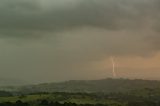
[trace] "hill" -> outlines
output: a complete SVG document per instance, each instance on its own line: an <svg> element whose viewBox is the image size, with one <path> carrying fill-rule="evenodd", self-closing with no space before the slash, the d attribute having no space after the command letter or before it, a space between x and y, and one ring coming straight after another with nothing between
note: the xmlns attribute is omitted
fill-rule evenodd
<svg viewBox="0 0 160 106"><path fill-rule="evenodd" d="M116 92L129 92L134 90L138 90L147 88L154 89L160 88L160 81L148 80L134 79L136 80L122 79L115 79L107 78L109 79L95 80L73 80L64 82L56 83L47 83L35 85L22 86L16 89L17 90L24 93L44 92L84 92L88 93L101 92L105 93Z"/></svg>

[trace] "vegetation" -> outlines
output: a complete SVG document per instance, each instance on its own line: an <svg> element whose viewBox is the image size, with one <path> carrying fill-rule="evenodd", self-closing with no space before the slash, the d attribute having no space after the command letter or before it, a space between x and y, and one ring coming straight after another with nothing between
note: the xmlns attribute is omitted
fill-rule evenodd
<svg viewBox="0 0 160 106"><path fill-rule="evenodd" d="M129 92L136 89L141 89L148 88L153 89L160 88L160 81L141 80L137 79L136 80L122 79L115 79L107 78L109 79L95 80L87 80L73 81L75 80L63 82L57 83L47 83L36 85L31 85L16 87L10 87L12 86L6 87L0 87L0 90L5 90L15 92L20 92L24 94L32 93L43 92L51 92L49 93L56 92L71 92L75 93L80 92L90 93L101 92L105 93L116 92Z"/></svg>
<svg viewBox="0 0 160 106"><path fill-rule="evenodd" d="M159 101L160 95L160 89L152 89L144 88L146 89L136 90L127 93L121 92L123 93L110 93L106 94L102 93L68 93L64 92L46 93L36 93L23 95L19 95L6 97L0 97L0 106L159 106L160 104L160 99Z"/></svg>
<svg viewBox="0 0 160 106"><path fill-rule="evenodd" d="M72 81L61 83L48 84L44 84L29 86L24 86L19 88L19 92L15 92L0 91L0 106L160 106L160 82L158 81L135 80L118 79L104 79L106 80L84 81ZM50 92L53 91L57 91L57 90L62 92Z"/></svg>

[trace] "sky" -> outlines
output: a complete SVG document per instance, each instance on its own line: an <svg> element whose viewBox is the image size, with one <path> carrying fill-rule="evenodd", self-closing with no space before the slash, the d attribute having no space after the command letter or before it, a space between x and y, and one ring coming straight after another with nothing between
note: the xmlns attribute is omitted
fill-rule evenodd
<svg viewBox="0 0 160 106"><path fill-rule="evenodd" d="M32 83L51 82L70 80L83 80L100 79L112 77L112 66L110 58L113 55L116 66L115 70L118 78L131 78L154 79L160 80L160 4L160 0L0 0L0 78L6 78L24 80Z"/></svg>

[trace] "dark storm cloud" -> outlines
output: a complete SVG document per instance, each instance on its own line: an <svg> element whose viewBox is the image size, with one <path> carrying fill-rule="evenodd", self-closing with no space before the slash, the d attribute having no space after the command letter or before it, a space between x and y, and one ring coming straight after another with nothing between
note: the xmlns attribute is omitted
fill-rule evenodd
<svg viewBox="0 0 160 106"><path fill-rule="evenodd" d="M153 52L159 50L159 30L160 26L159 22L160 16L159 12L160 8L159 4L160 4L159 0L117 0L68 0L59 0L61 1L53 0L22 0L16 0L12 1L6 0L0 0L0 12L1 16L0 21L0 37L6 38L10 38L14 39L21 38L27 39L34 38L48 37L49 34L56 39L54 43L55 48L59 43L59 42L63 41L61 49L68 50L71 48L69 42L73 43L76 42L75 36L81 36L81 40L79 44L80 46L78 50L80 51L84 51L83 49L87 47L90 51L95 50L95 54L98 52L105 54L109 52L109 54L143 54L150 51ZM84 46L82 45L83 39L88 39ZM83 28L90 29L85 31L84 36L82 35ZM62 41L68 35L70 39ZM71 35L63 34L67 32L67 31L71 33ZM100 39L93 42L91 41L95 39ZM98 32L95 36L93 32ZM92 36L86 35L88 34L92 34ZM111 35L110 31L114 32ZM91 48L95 46L98 48ZM60 32L62 34L56 34ZM126 41L122 40L126 38ZM115 33L117 35L112 35ZM74 50L77 51L77 49Z"/></svg>
<svg viewBox="0 0 160 106"><path fill-rule="evenodd" d="M1 17L0 22L0 26L1 36L33 36L35 35L31 34L24 35L20 33L24 31L30 32L39 31L62 31L66 29L71 29L71 28L87 26L100 27L104 28L107 30L133 29L137 29L143 24L145 17L149 17L153 20L157 20L158 22L159 16L158 11L160 10L158 4L159 4L158 0L151 0L153 1L147 0L133 0L135 1L129 0L118 0L120 1L114 0L78 0L66 0L70 3L74 2L78 2L66 6L62 5L61 4L65 1L64 0L60 0L60 2L59 3L55 0L54 1L48 0L44 1L47 3L45 6L43 0L38 1L38 0L30 1L32 0L23 0L25 1L17 0L12 1L6 0L7 1L2 0L1 2L0 11ZM155 23L153 26L157 27L160 26ZM56 5L56 3L59 4L61 5Z"/></svg>

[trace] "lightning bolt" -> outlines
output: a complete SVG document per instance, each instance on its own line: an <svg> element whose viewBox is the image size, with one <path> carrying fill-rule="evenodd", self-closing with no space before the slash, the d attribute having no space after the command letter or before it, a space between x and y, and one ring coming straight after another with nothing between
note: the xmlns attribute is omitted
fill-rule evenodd
<svg viewBox="0 0 160 106"><path fill-rule="evenodd" d="M112 68L113 79L114 78L118 77L117 76L115 70L115 64L114 59L111 55Z"/></svg>

